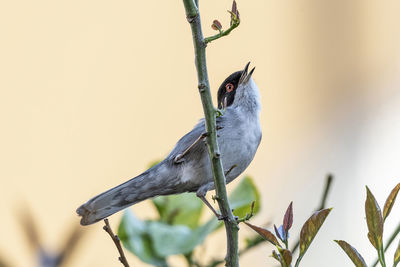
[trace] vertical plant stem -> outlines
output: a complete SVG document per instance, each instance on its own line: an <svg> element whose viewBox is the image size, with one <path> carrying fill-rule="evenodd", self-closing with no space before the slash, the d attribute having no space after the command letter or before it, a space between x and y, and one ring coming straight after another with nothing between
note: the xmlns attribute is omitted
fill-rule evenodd
<svg viewBox="0 0 400 267"><path fill-rule="evenodd" d="M328 174L325 181L323 194L321 198L320 204L316 210L314 211L318 211L324 209L326 206L326 202L328 195L330 191L331 185L333 180L333 176L332 174ZM292 253L294 253L298 248L300 240L297 240L295 244L292 249Z"/></svg>
<svg viewBox="0 0 400 267"><path fill-rule="evenodd" d="M382 267L386 267L385 259L384 255L384 251L383 246L381 246L378 251L379 260L381 264Z"/></svg>
<svg viewBox="0 0 400 267"><path fill-rule="evenodd" d="M384 249L384 252L388 251L387 250L393 242L397 236L400 232L400 224L399 224L394 231L390 237ZM377 266L378 262L379 264L379 260L378 258L372 266L373 267Z"/></svg>
<svg viewBox="0 0 400 267"><path fill-rule="evenodd" d="M238 226L230 208L227 195L225 177L221 160L220 159L220 153L217 141L216 132L216 112L212 102L208 77L206 61L206 45L202 31L201 25L200 14L196 4L198 0L183 0L187 19L191 27L195 56L195 63L197 71L198 81L198 87L203 107L205 118L205 122L206 130L208 134L207 139L207 144L215 186L216 193L216 197L221 213L224 218L227 240L226 266L230 266L235 267L239 266L238 258Z"/></svg>
<svg viewBox="0 0 400 267"><path fill-rule="evenodd" d="M303 256L302 254L301 256L298 256L300 257L296 260L295 267L298 267Z"/></svg>
<svg viewBox="0 0 400 267"><path fill-rule="evenodd" d="M330 190L333 179L333 175L332 174L328 174L326 178L324 189L320 204L316 211L324 209L326 206L326 202L328 194Z"/></svg>

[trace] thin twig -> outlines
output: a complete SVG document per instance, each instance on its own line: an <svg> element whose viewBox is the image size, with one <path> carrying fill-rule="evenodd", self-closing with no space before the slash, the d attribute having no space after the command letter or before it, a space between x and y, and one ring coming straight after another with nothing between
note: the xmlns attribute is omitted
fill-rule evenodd
<svg viewBox="0 0 400 267"><path fill-rule="evenodd" d="M331 186L331 184L333 180L333 176L332 174L328 174L326 178L326 180L322 197L320 203L319 207L313 212L321 210L325 208L326 202ZM292 249L292 253L294 253L298 248L299 244L299 240L297 240L297 241L293 247Z"/></svg>
<svg viewBox="0 0 400 267"><path fill-rule="evenodd" d="M390 246L394 240L400 232L400 224L399 224L394 231L390 237L386 245L385 246L384 251L385 253ZM378 262L379 264L379 260L378 258L372 266L373 267L377 266Z"/></svg>
<svg viewBox="0 0 400 267"><path fill-rule="evenodd" d="M218 34L205 38L204 40L206 44L213 41L225 36L226 36L234 29L239 26L240 22L240 20L239 19L235 19L235 21L227 30L223 30L221 29Z"/></svg>
<svg viewBox="0 0 400 267"><path fill-rule="evenodd" d="M126 258L123 250L121 244L120 240L118 236L114 234L110 226L108 219L104 219L105 225L103 228L110 236L112 239L120 255L119 260L125 267L129 267L129 264Z"/></svg>
<svg viewBox="0 0 400 267"><path fill-rule="evenodd" d="M242 222L244 222L250 220L250 218L252 218L254 214L254 210L255 202L254 200L251 205L251 209L250 213L246 214L246 216L242 218L238 218L237 221L238 224Z"/></svg>
<svg viewBox="0 0 400 267"><path fill-rule="evenodd" d="M333 179L333 175L332 174L328 174L327 179L326 177L325 187L321 200L320 204L316 211L322 210L322 209L326 208L326 202L328 194L330 190L331 184Z"/></svg>
<svg viewBox="0 0 400 267"><path fill-rule="evenodd" d="M218 39L229 34L232 30L239 26L240 22L240 17L239 12L237 8L237 5L235 0L233 0L232 6L232 10L227 12L231 14L231 19L230 26L226 31L222 30L221 25L217 20L219 26L217 26L217 28L219 32L218 34L205 38L204 41L206 44L210 42ZM212 25L215 26L215 24Z"/></svg>

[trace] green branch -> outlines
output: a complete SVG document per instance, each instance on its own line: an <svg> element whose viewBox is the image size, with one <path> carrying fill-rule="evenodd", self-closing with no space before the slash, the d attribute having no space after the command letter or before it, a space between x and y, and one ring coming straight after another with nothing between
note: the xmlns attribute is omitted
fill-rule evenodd
<svg viewBox="0 0 400 267"><path fill-rule="evenodd" d="M399 224L394 231L390 237L386 245L385 244L384 252L386 252L392 243L400 232L400 224ZM379 257L374 263L372 266L373 267L378 266L376 265L380 262Z"/></svg>
<svg viewBox="0 0 400 267"><path fill-rule="evenodd" d="M204 40L206 44L213 41L218 39L224 36L226 36L234 29L239 26L240 22L240 18L234 13L230 11L228 11L231 15L231 25L228 29L224 31L225 30L220 29L218 34L205 38L205 40Z"/></svg>
<svg viewBox="0 0 400 267"><path fill-rule="evenodd" d="M216 133L216 111L213 105L210 90L206 61L206 43L203 36L199 11L194 0L183 0L187 19L191 27L195 54L195 63L197 71L198 81L198 87L203 107L205 118L205 123L207 134L207 144L215 186L216 194L219 207L224 220L227 238L227 245L226 266L230 266L235 267L239 266L238 257L238 226L230 208L227 195L225 178L218 145Z"/></svg>
<svg viewBox="0 0 400 267"><path fill-rule="evenodd" d="M330 191L331 185L333 180L333 176L332 174L328 174L325 181L324 189L323 194L321 199L320 204L316 210L314 211L318 211L324 209L326 206L326 202L328 195ZM293 253L297 250L299 246L300 240L297 240L295 244L292 249L292 253Z"/></svg>

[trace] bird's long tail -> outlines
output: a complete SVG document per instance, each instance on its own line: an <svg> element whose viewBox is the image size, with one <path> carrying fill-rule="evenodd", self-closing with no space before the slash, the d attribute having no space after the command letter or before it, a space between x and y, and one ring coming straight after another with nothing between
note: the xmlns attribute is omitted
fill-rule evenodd
<svg viewBox="0 0 400 267"><path fill-rule="evenodd" d="M165 195L169 194L180 193L179 184L180 183L178 175L171 176L171 173L176 173L169 170L174 166L168 166L169 164L164 161L138 176L124 183L109 190L94 197L78 208L77 211L78 215L82 216L81 221L81 225L89 225L101 220L129 206L149 198L160 195Z"/></svg>

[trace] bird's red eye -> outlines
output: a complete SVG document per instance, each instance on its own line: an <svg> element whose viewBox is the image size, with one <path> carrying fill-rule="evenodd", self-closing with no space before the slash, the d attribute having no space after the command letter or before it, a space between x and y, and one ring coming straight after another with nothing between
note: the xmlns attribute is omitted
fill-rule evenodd
<svg viewBox="0 0 400 267"><path fill-rule="evenodd" d="M228 93L233 91L234 87L235 86L231 83L227 83L229 84L226 84L225 88L226 86L226 90Z"/></svg>

